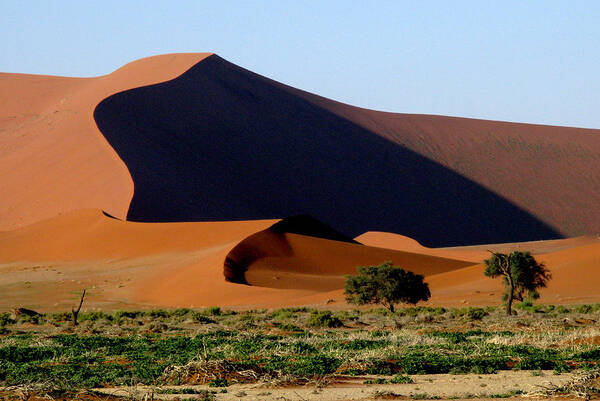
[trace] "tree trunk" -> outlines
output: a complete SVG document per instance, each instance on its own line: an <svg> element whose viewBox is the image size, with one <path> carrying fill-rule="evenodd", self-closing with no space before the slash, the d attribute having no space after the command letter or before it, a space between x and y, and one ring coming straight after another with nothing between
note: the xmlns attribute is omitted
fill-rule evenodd
<svg viewBox="0 0 600 401"><path fill-rule="evenodd" d="M79 305L77 309L72 308L72 321L74 326L78 325L78 315L81 309L84 299L86 293L86 289L84 289L82 293L82 294Z"/></svg>
<svg viewBox="0 0 600 401"><path fill-rule="evenodd" d="M508 316L512 316L512 305L514 297L514 283L511 275L509 274L507 278L508 278L509 285L509 289L506 306L506 312Z"/></svg>

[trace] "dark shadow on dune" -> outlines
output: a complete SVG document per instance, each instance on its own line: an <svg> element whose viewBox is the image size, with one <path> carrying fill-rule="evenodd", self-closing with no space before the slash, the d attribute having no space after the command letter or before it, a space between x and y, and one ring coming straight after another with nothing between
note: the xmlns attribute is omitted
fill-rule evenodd
<svg viewBox="0 0 600 401"><path fill-rule="evenodd" d="M308 215L299 215L285 218L271 226L269 229L276 233L290 233L321 238L331 240L347 242L359 244L359 242L337 231L331 227Z"/></svg>
<svg viewBox="0 0 600 401"><path fill-rule="evenodd" d="M369 230L386 231L407 235L430 247L559 238L559 233L523 210L477 184L440 165L280 88L271 81L212 55L172 81L118 93L102 101L93 113L98 127L128 167L134 181L135 191L128 215L129 220L151 222L263 219L308 214L352 237Z"/></svg>
<svg viewBox="0 0 600 401"><path fill-rule="evenodd" d="M307 215L299 215L283 219L267 229L254 234L246 238L235 246L227 255L224 262L224 275L227 281L243 284L248 284L245 277L245 273L252 264L264 257L275 257L292 256L292 251L283 234L288 233L296 234L319 238L356 244L361 244L312 217Z"/></svg>
<svg viewBox="0 0 600 401"><path fill-rule="evenodd" d="M119 219L114 216L113 216L107 212L103 210L102 211L103 215L109 218L117 220L121 220Z"/></svg>
<svg viewBox="0 0 600 401"><path fill-rule="evenodd" d="M272 227L254 234L246 238L235 246L228 254L224 262L224 275L227 281L242 284L248 284L245 277L245 273L251 265L260 259L271 256L279 257L292 256L292 250L282 232L275 232Z"/></svg>

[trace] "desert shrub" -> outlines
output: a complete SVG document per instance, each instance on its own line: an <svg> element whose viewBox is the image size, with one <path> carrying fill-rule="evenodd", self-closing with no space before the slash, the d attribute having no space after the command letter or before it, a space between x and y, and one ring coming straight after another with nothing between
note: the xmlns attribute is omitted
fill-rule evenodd
<svg viewBox="0 0 600 401"><path fill-rule="evenodd" d="M208 383L208 386L211 387L228 387L229 385L228 380L224 378L216 378Z"/></svg>
<svg viewBox="0 0 600 401"><path fill-rule="evenodd" d="M340 319L333 315L331 311L316 311L312 313L307 322L308 325L314 327L325 327L332 328L344 326Z"/></svg>
<svg viewBox="0 0 600 401"><path fill-rule="evenodd" d="M297 333L302 333L305 331L304 330L297 326L293 324L287 323L276 322L272 324L278 328L284 331L287 331Z"/></svg>
<svg viewBox="0 0 600 401"><path fill-rule="evenodd" d="M355 321L359 319L360 317L360 311L356 310L352 310L354 311L341 311L337 313L337 316L340 320L345 321L343 320Z"/></svg>
<svg viewBox="0 0 600 401"><path fill-rule="evenodd" d="M292 319L297 317L296 313L288 309L279 309L274 311L269 314L269 318L275 320L283 320Z"/></svg>
<svg viewBox="0 0 600 401"><path fill-rule="evenodd" d="M190 316L192 320L196 323L206 324L215 323L217 323L212 319L199 312L192 311Z"/></svg>
<svg viewBox="0 0 600 401"><path fill-rule="evenodd" d="M0 313L0 327L3 327L12 324L16 323L16 322L11 316L9 313L3 312L5 313Z"/></svg>
<svg viewBox="0 0 600 401"><path fill-rule="evenodd" d="M52 321L57 322L67 322L72 320L72 316L71 312L60 312L58 313L54 313L50 315L49 316Z"/></svg>
<svg viewBox="0 0 600 401"><path fill-rule="evenodd" d="M183 318L188 316L189 315L193 312L193 310L188 308L180 308L170 311L170 316L173 317Z"/></svg>
<svg viewBox="0 0 600 401"><path fill-rule="evenodd" d="M447 309L439 307L415 306L413 307L406 307L398 309L395 313L400 316L408 316L415 317L425 313L433 315L440 315L446 313Z"/></svg>
<svg viewBox="0 0 600 401"><path fill-rule="evenodd" d="M600 310L600 304L596 303L597 304L585 304L577 306L575 309L578 313L587 314L596 312Z"/></svg>
<svg viewBox="0 0 600 401"><path fill-rule="evenodd" d="M21 323L28 323L32 324L37 325L44 321L45 321L45 316L42 314L30 315L26 314L22 314L17 317L17 321Z"/></svg>
<svg viewBox="0 0 600 401"><path fill-rule="evenodd" d="M452 316L457 317L464 317L468 318L472 320L480 320L484 317L489 315L489 311L483 308L477 307L469 307L465 308L460 308L451 310Z"/></svg>
<svg viewBox="0 0 600 401"><path fill-rule="evenodd" d="M119 322L123 320L124 319L136 319L142 317L143 317L144 313L140 311L132 311L120 310L113 313L113 320Z"/></svg>
<svg viewBox="0 0 600 401"><path fill-rule="evenodd" d="M215 307L210 307L205 310L206 314L213 316L220 316L222 313L222 311L220 307L219 307L213 306Z"/></svg>
<svg viewBox="0 0 600 401"><path fill-rule="evenodd" d="M240 315L239 314L238 320L242 322L251 323L255 323L253 322L257 321L257 317L253 314L245 312Z"/></svg>
<svg viewBox="0 0 600 401"><path fill-rule="evenodd" d="M152 310L145 312L145 315L154 319L161 318L166 318L170 316L172 314L171 313L165 310L157 309L159 310Z"/></svg>
<svg viewBox="0 0 600 401"><path fill-rule="evenodd" d="M570 313L570 309L567 307L563 305L558 305L554 308L554 312L558 314L565 314Z"/></svg>
<svg viewBox="0 0 600 401"><path fill-rule="evenodd" d="M310 376L332 374L340 366L341 362L340 360L336 358L318 354L319 355L301 356L288 368L289 373L301 376Z"/></svg>

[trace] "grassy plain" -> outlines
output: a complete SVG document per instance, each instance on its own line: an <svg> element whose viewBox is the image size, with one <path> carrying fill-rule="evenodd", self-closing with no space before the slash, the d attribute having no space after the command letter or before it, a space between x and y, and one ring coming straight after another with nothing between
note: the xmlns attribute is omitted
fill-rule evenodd
<svg viewBox="0 0 600 401"><path fill-rule="evenodd" d="M600 304L567 306L521 304L516 308L518 315L507 317L500 307L454 309L418 307L401 309L393 314L383 309L358 309L333 312L306 308L234 311L219 308L105 312L93 311L81 313L78 327L70 323L70 313L41 314L37 316L0 314L0 393L4 398L27 399L38 396L68 399L90 397L153 398L236 399L276 399L294 388L298 399L353 399L398 398L424 399L475 398L507 398L529 393L539 396L585 394L586 398L597 395L597 365L600 360ZM338 389L338 398L322 393L328 389ZM297 393L311 388L311 394ZM346 398L343 388L352 390Z"/></svg>

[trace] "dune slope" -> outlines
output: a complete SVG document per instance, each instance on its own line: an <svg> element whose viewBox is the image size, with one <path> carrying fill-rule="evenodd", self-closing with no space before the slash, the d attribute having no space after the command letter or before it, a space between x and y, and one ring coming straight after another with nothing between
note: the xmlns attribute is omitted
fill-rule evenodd
<svg viewBox="0 0 600 401"><path fill-rule="evenodd" d="M0 231L23 226L72 210L90 208L102 209L115 216L122 218L126 217L133 192L133 182L126 166L100 133L93 118L93 110L101 100L117 92L136 87L166 81L179 75L209 54L171 54L135 61L106 76L91 78L69 78L34 75L0 73L0 193Z"/></svg>
<svg viewBox="0 0 600 401"><path fill-rule="evenodd" d="M279 223L245 239L232 249L225 259L225 276L229 281L265 287L276 288L310 289L321 291L330 291L344 288L345 275L356 274L357 266L376 265L388 261L407 270L426 276L462 268L475 264L471 262L414 253L366 246L356 243L296 234L279 229Z"/></svg>
<svg viewBox="0 0 600 401"><path fill-rule="evenodd" d="M443 116L380 112L360 108L338 102L284 85L278 84L281 88L358 125L371 132L407 148L456 172L483 186L547 223L565 236L594 235L600 233L600 173L600 130L494 121ZM533 236L527 240L547 239L551 237ZM508 242L520 241L514 238Z"/></svg>
<svg viewBox="0 0 600 401"><path fill-rule="evenodd" d="M306 99L265 78L247 71L214 55L203 60L174 80L118 93L105 99L97 106L94 115L99 128L127 166L136 185L128 216L130 220L147 222L263 219L309 214L350 236L373 230L403 233L429 246L501 242L560 237L560 232L494 192L433 160Z"/></svg>

